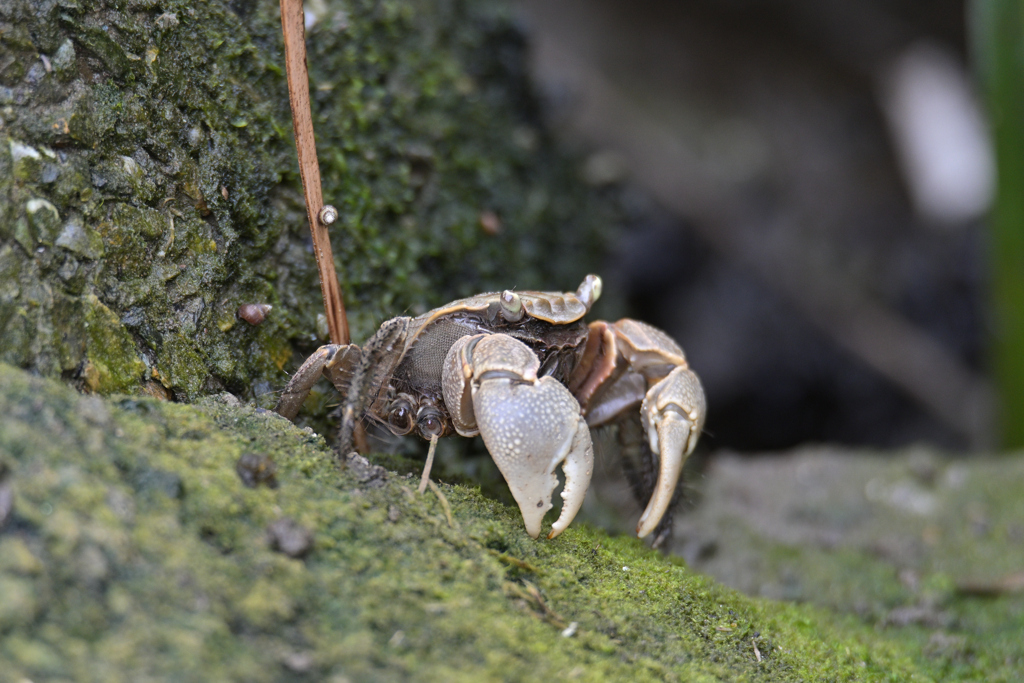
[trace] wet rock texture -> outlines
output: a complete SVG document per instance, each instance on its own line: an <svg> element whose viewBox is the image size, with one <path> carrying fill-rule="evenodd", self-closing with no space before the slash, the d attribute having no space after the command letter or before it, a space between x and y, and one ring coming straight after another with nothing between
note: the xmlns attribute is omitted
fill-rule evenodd
<svg viewBox="0 0 1024 683"><path fill-rule="evenodd" d="M701 483L700 504L678 521L674 546L692 567L750 595L815 604L855 617L918 648L945 671L942 679L975 676L988 680L1020 680L1024 675L1024 535L1024 457L1018 454L992 458L954 458L922 447L889 454L810 446L793 453L747 458L725 454L713 457Z"/></svg>
<svg viewBox="0 0 1024 683"><path fill-rule="evenodd" d="M0 527L0 675L4 680L89 681L186 680L402 680L838 680L1000 680L986 644L950 629L923 644L907 639L901 623L882 630L812 607L747 598L628 538L614 538L577 523L554 541L529 539L516 508L485 499L473 488L440 484L447 506L434 493L415 494L415 478L393 473L367 481L374 464L339 467L323 438L258 408L217 397L190 406L148 398L83 396L62 385L0 363L0 486L13 500ZM247 453L276 462L278 487L247 486L236 470L240 458Z"/></svg>
<svg viewBox="0 0 1024 683"><path fill-rule="evenodd" d="M103 394L128 391L186 400L225 389L251 397L280 386L297 359L326 339L316 317L322 308L298 178L284 74L277 3L109 1L53 2L0 2L0 360ZM341 211L332 240L357 341L386 318L480 291L509 287L574 286L599 252L608 214L576 178L575 164L550 151L523 77L522 39L501 10L490 3L327 1L313 4L308 39L314 115L326 199ZM238 311L246 306L271 306L259 327L243 323ZM555 252L565 255L555 264L542 257Z"/></svg>

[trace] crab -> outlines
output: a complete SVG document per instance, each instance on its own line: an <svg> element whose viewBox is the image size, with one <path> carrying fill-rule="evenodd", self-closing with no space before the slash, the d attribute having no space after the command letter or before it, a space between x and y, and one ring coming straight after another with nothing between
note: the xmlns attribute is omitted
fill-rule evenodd
<svg viewBox="0 0 1024 683"><path fill-rule="evenodd" d="M366 415L386 425L397 436L415 432L435 445L437 438L452 434L480 436L518 503L528 535L537 539L559 482L555 470L560 464L564 473L563 506L547 537L554 538L569 526L583 503L595 464L590 429L639 416L650 451L648 483L638 487L651 496L635 530L641 539L657 529L670 508L686 457L693 451L703 427L706 409L704 390L677 343L661 330L633 319L585 324L583 318L601 294L602 282L597 275L588 275L575 292L502 291L457 300L416 317L399 317L386 321L365 345L323 345L304 362L286 386L275 409L292 420L315 383L324 375L344 396L338 449L344 454L351 450L356 423Z"/></svg>

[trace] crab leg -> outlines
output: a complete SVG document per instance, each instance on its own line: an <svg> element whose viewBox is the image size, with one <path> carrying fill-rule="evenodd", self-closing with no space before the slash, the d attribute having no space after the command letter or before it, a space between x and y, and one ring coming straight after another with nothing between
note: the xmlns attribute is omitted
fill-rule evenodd
<svg viewBox="0 0 1024 683"><path fill-rule="evenodd" d="M657 481L637 528L638 537L645 537L657 528L671 504L686 458L694 448L701 432L706 411L705 396L699 380L689 368L682 349L661 330L633 319L623 319L613 324L598 321L591 324L589 338L579 370L571 380L570 387L582 405L586 406L585 414L589 426L594 427L614 421L640 406L642 423L652 452L658 456L659 465Z"/></svg>
<svg viewBox="0 0 1024 683"><path fill-rule="evenodd" d="M345 400L342 406L342 419L339 431L338 444L338 452L343 458L352 450L357 421L361 419L374 399L372 393L379 390L384 379L393 369L396 357L395 350L404 342L411 318L405 317L398 317L385 322L351 361L352 369ZM335 381L335 386L340 385Z"/></svg>
<svg viewBox="0 0 1024 683"><path fill-rule="evenodd" d="M338 351L346 348L346 346L330 344L322 346L310 356L306 360L294 374L283 391L274 409L278 413L290 420L294 420L302 404L312 388L322 375L326 366L333 361Z"/></svg>
<svg viewBox="0 0 1024 683"><path fill-rule="evenodd" d="M686 367L678 366L648 391L641 406L641 418L648 437L651 450L659 456L659 472L656 486L649 502L638 523L637 534L642 539L655 529L670 505L686 458L694 448L701 432L705 410L705 400L703 390L696 375Z"/></svg>
<svg viewBox="0 0 1024 683"><path fill-rule="evenodd" d="M274 410L292 421L314 385L323 375L345 395L342 410L342 421L339 433L339 452L345 456L351 451L357 422L375 397L372 393L379 390L384 378L392 372L395 362L394 350L404 342L410 318L399 317L385 322L363 348L354 344L340 345L330 344L322 346L303 363L286 386Z"/></svg>
<svg viewBox="0 0 1024 683"><path fill-rule="evenodd" d="M553 539L570 524L582 505L593 470L593 449L589 431L578 403L565 386L550 377L538 378L539 360L525 344L506 334L466 336L457 341L447 355L443 373L443 392L455 429L464 436L481 435L488 450L505 479L520 508L527 532L535 539L539 536L544 516L552 506L551 498L559 482L554 470L561 464L565 476L564 505L548 536Z"/></svg>

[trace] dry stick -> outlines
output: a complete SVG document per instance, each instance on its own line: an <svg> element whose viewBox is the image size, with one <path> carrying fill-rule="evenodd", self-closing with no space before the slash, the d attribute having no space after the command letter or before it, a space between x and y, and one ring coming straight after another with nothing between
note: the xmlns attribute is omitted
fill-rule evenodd
<svg viewBox="0 0 1024 683"><path fill-rule="evenodd" d="M350 340L346 314L334 262L327 226L337 220L337 211L332 207L324 207L311 113L304 29L303 0L280 0L287 78L297 152L309 223L318 267L325 310L331 341L336 344L348 344Z"/></svg>

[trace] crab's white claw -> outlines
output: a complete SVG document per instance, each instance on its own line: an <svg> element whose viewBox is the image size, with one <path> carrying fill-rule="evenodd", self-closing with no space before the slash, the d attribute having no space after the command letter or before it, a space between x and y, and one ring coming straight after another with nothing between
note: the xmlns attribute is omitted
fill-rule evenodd
<svg viewBox="0 0 1024 683"><path fill-rule="evenodd" d="M445 400L457 430L464 434L480 433L489 452L501 472L520 508L527 532L534 538L539 537L544 516L552 506L551 497L558 483L555 470L561 463L565 476L562 511L547 538L554 538L570 524L582 505L593 470L593 448L588 428L582 416L579 404L566 387L551 377L538 378L539 360L525 344L509 336L497 334L461 338L447 355L443 378Z"/></svg>
<svg viewBox="0 0 1024 683"><path fill-rule="evenodd" d="M674 369L647 392L641 407L642 422L647 432L651 450L659 456L659 472L655 489L637 526L637 535L643 538L656 528L671 503L686 457L693 451L702 429L706 410L706 402L704 392L697 376L686 367L682 366Z"/></svg>
<svg viewBox="0 0 1024 683"><path fill-rule="evenodd" d="M565 481L562 493L563 505L559 518L554 522L548 535L549 539L556 537L570 525L583 504L592 475L594 462L593 449L589 428L582 418L578 422L571 446L562 463Z"/></svg>
<svg viewBox="0 0 1024 683"><path fill-rule="evenodd" d="M518 504L528 533L535 538L540 534L543 517L552 506L551 497L559 482L554 470L561 463L567 480L562 494L565 502L558 520L552 526L549 538L556 536L570 524L583 502L593 469L593 450L588 428L580 415L578 403L562 384L549 376L531 383L505 378L483 379L474 394L474 406L480 431L486 445Z"/></svg>

